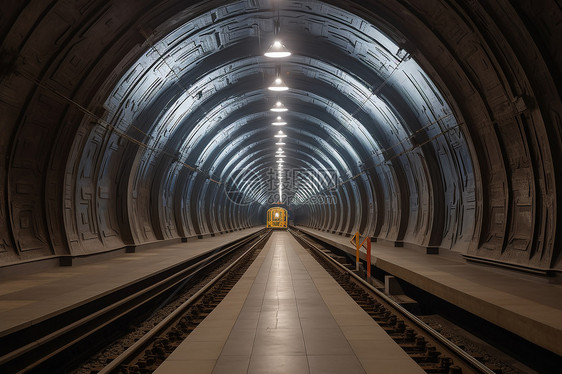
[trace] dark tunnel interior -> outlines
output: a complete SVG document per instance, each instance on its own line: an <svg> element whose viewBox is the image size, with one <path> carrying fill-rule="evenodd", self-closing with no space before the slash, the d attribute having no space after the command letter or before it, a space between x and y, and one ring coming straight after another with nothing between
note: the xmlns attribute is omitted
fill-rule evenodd
<svg viewBox="0 0 562 374"><path fill-rule="evenodd" d="M451 250L482 261L539 272L562 271L561 241L562 151L562 8L558 0L409 1L405 0L319 1L262 0L212 1L89 0L7 1L0 8L0 185L0 267L66 256L83 256L161 241L216 234L264 224L268 207L282 205L288 209L291 223L346 235L359 232L391 245ZM263 56L275 40L280 40L293 54L282 59ZM273 91L268 88L276 78L282 79L288 91ZM281 105L288 111L271 111Z"/></svg>

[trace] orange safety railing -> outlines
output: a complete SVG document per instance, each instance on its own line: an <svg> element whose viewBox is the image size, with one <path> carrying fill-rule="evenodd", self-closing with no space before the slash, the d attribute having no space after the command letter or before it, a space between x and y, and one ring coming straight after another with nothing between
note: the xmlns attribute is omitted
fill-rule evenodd
<svg viewBox="0 0 562 374"><path fill-rule="evenodd" d="M366 247L367 275L367 279L370 280L371 276L371 239L369 235L361 242L361 234L357 231L351 239L350 242L356 246L356 270L359 271L360 257L360 248L366 244L365 249Z"/></svg>

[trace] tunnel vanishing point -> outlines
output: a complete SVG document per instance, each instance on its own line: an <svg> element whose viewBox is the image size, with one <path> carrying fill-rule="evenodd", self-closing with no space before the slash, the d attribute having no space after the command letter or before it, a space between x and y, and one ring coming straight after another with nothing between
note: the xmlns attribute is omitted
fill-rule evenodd
<svg viewBox="0 0 562 374"><path fill-rule="evenodd" d="M70 265L73 258L171 240L215 234L265 224L267 209L279 205L288 208L291 223L347 235L358 231L386 244L417 247L431 252L451 250L475 260L556 277L562 269L562 10L559 0L385 0L337 1L243 0L231 1L75 0L7 0L0 9L0 267L14 267L48 260ZM278 60L263 55L277 37L293 54ZM278 93L267 88L278 77L290 89ZM273 126L278 115L286 125ZM275 105L288 111L271 112Z"/></svg>

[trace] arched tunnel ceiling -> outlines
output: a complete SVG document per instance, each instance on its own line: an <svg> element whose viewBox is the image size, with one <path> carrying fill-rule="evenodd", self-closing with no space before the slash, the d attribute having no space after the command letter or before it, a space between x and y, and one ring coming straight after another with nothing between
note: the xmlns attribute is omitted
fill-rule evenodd
<svg viewBox="0 0 562 374"><path fill-rule="evenodd" d="M257 140L272 136L277 129L268 125L275 118L268 108L281 97L291 109L302 106L302 112L291 111L284 117L290 124L282 128L289 138L299 137L299 143L288 143L286 161L291 163L291 169L311 170L311 164L305 165L293 148L302 148L323 160L335 157L338 163L328 165L341 183L363 171L361 166L383 152L397 154L413 148L409 138L416 130L433 137L458 126L453 115L433 84L407 53L366 21L341 9L319 2L274 4L241 1L214 9L187 22L151 46L145 54L135 62L116 87L106 104L111 123L124 133L142 132L146 135L148 148L180 150L179 160L196 168L218 183L228 184L232 173L240 174L239 168L247 169L248 175L262 175L263 181L250 186L258 189L273 185L269 179L277 180L273 145L260 141L261 151L252 153L261 160L257 163L246 156L225 175L216 176L211 173L218 168L212 156L220 153L227 158L239 159L243 152L235 148L225 148L224 142L204 136L210 133L237 143L232 134ZM262 55L267 46L275 37L273 30L277 21L285 42L291 45L294 53L291 58L274 61ZM274 95L265 89L278 73L291 87L291 93ZM243 186L255 180L237 181L246 195L255 196L256 192ZM283 201L291 203L289 197L300 193L289 189ZM247 121L244 115L262 115L254 121ZM237 117L238 128L230 124L232 117ZM258 105L249 105L249 96L258 101ZM270 188L270 195L278 194L278 188ZM159 159L159 153L150 153L150 158ZM260 204L267 204L267 199L262 194ZM298 119L307 114L307 122ZM270 203L280 199L269 197ZM201 143L205 145L205 150L201 153Z"/></svg>
<svg viewBox="0 0 562 374"><path fill-rule="evenodd" d="M0 77L0 151L6 160L0 167L0 182L7 187L0 192L0 260L9 263L52 256L88 254L155 241L229 231L263 223L266 209L273 203L287 206L294 223L344 234L360 231L391 244L453 249L471 257L533 269L561 269L559 229L561 158L560 43L562 11L554 0L512 3L507 0L464 2L238 0L234 1L117 1L83 0L70 5L62 1L9 3L0 16L0 34L3 38ZM277 34L294 54L281 60L262 56ZM278 74L290 88L287 92L273 93L266 88ZM269 109L279 100L290 110L279 115ZM277 114L288 124L272 126ZM287 137L273 138L280 129ZM284 157L274 156L281 147Z"/></svg>

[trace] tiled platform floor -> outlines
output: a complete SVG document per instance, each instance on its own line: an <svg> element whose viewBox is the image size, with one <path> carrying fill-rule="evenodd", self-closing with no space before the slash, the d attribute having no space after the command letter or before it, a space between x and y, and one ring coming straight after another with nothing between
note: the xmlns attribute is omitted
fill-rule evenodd
<svg viewBox="0 0 562 374"><path fill-rule="evenodd" d="M548 283L547 279L529 275L520 272L476 264L466 262L459 254L429 255L419 250L394 247L373 242L372 255L377 267L435 295L498 325L562 356L562 285ZM356 253L348 238L314 229L299 227L302 231L307 232L351 253Z"/></svg>
<svg viewBox="0 0 562 374"><path fill-rule="evenodd" d="M185 260L251 234L264 227L254 228L202 239L190 242L173 244L126 254L122 254L99 262L69 267L59 267L21 276L11 276L0 281L0 337L23 326L27 326L75 305L83 303L95 297Z"/></svg>
<svg viewBox="0 0 562 374"><path fill-rule="evenodd" d="M172 354L155 373L160 374L185 373L293 373L372 373L424 373L345 292L313 258L286 232L275 232L258 258L224 300Z"/></svg>

